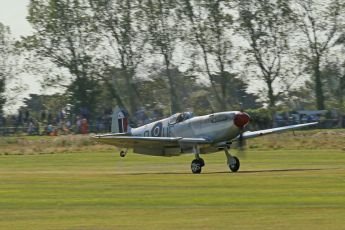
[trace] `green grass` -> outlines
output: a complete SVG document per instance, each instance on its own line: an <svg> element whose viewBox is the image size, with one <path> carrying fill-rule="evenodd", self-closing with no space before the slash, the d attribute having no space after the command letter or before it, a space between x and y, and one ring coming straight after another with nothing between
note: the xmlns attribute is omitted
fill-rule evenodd
<svg viewBox="0 0 345 230"><path fill-rule="evenodd" d="M206 166L200 175L192 175L189 168L193 155L170 158L163 158L137 155L129 153L126 158L120 158L117 152L69 153L38 155L0 155L0 229L167 229L323 229L345 229L345 151L336 149L330 150L248 150L244 159L241 155L241 168L239 173L228 173L225 155L221 153L204 156Z"/></svg>

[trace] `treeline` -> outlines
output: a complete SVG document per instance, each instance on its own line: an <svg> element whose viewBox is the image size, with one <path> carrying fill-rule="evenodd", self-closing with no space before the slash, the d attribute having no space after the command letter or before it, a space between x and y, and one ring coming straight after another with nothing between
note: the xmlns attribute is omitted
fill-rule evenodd
<svg viewBox="0 0 345 230"><path fill-rule="evenodd" d="M258 108L266 105L272 111L283 108L294 109L306 108L311 109L339 108L344 110L345 84L345 2L341 0L324 1L320 0L171 0L31 0L28 7L29 15L27 19L33 27L34 32L32 36L24 37L15 45L29 61L25 70L44 77L44 86L64 89L65 104L77 113L82 110L88 110L90 114L96 114L115 105L124 106L132 115L140 108L150 109L161 108L166 114L191 109L199 113L245 108ZM2 89L0 80L0 94Z"/></svg>

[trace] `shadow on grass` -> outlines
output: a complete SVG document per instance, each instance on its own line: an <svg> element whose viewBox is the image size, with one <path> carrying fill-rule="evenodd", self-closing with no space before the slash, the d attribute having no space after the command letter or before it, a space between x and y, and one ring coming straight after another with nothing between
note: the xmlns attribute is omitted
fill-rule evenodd
<svg viewBox="0 0 345 230"><path fill-rule="evenodd" d="M302 168L296 168L292 169L275 169L255 170L241 171L234 173L233 173L229 171L207 172L203 172L200 174L207 174L205 175L212 174L248 174L267 173L271 173L290 172L294 172L313 171L317 171L330 170L339 169L337 168L316 168L312 169ZM131 173L115 173L118 175L192 175L192 173L190 172L135 172Z"/></svg>
<svg viewBox="0 0 345 230"><path fill-rule="evenodd" d="M237 172L240 173L267 173L284 172L295 172L312 171L317 171L330 170L339 169L337 168L315 168L311 169L301 168L294 168L292 169L271 169L259 170L243 171Z"/></svg>

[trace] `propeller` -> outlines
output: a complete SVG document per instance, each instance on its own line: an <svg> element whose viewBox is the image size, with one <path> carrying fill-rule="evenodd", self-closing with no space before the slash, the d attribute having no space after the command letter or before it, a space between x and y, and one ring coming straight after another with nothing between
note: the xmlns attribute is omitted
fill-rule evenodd
<svg viewBox="0 0 345 230"><path fill-rule="evenodd" d="M243 151L245 150L246 142L244 138L243 137L243 132L245 131L241 130L238 140L238 147L239 151Z"/></svg>
<svg viewBox="0 0 345 230"><path fill-rule="evenodd" d="M243 134L245 131L245 126L249 123L250 119L250 116L241 109L241 112L237 113L234 118L234 123L239 129L238 147L238 148L240 152L243 152L246 144L245 140L243 136Z"/></svg>

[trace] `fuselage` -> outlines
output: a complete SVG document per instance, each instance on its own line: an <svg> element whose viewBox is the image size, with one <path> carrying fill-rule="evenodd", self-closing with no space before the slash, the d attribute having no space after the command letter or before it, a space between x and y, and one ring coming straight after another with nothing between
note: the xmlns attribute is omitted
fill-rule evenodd
<svg viewBox="0 0 345 230"><path fill-rule="evenodd" d="M125 149L132 148L134 153L159 156L175 156L196 151L202 154L216 152L220 149L228 147L234 139L237 139L243 131L244 126L248 124L250 118L248 114L237 111L227 111L201 116L195 116L191 113L187 112L175 114L167 118L156 121L137 128L129 128L130 131L118 133L120 132L97 136L105 143L111 144ZM121 124L117 127L123 127L125 116L119 116L119 110L113 115L113 124Z"/></svg>
<svg viewBox="0 0 345 230"><path fill-rule="evenodd" d="M175 114L170 117L136 128L131 129L131 135L135 136L156 137L172 137L195 138L203 138L207 140L211 140L214 144L222 142L230 141L238 136L243 127L239 127L235 124L236 116L239 116L244 113L237 111L215 113L208 115L193 117L191 113L181 113Z"/></svg>
<svg viewBox="0 0 345 230"><path fill-rule="evenodd" d="M134 153L156 156L166 156L164 157L176 156L187 153L195 154L195 158L191 164L192 173L200 173L203 166L205 166L205 162L200 156L204 154L216 152L222 149L225 153L229 167L232 172L237 172L240 167L240 162L238 158L230 154L229 149L233 141L238 141L239 147L241 147L245 139L257 137L278 132L316 125L318 122L303 124L286 126L282 127L253 131L244 132L244 127L249 123L250 119L249 115L243 112L233 111L215 113L203 116L194 117L191 113L179 113L158 121L136 128L131 128L127 124L127 118L119 107L114 110L112 126L112 133L94 136L99 142L116 146L121 149L120 156L124 157L128 149L132 149Z"/></svg>

